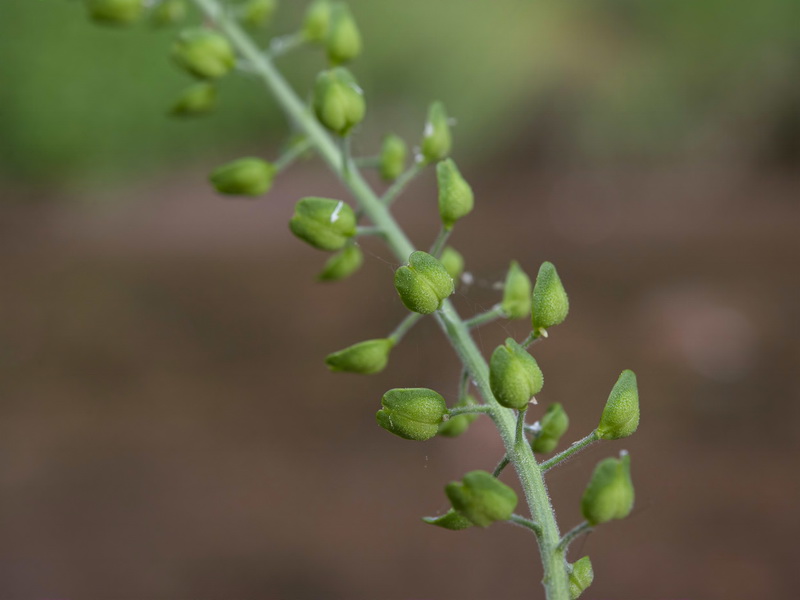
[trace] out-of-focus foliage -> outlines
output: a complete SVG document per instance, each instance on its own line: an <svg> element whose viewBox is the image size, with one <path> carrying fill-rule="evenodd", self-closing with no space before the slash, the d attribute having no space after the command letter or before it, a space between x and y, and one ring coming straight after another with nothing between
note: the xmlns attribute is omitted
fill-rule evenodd
<svg viewBox="0 0 800 600"><path fill-rule="evenodd" d="M383 1L351 0L364 38L364 54L352 65L371 105L363 145L380 140L375 122L414 139L419 135L429 101L440 98L459 122L455 135L459 153L486 156L526 130L547 133L541 138L553 148L613 157L671 154L713 140L712 146L761 145L757 150L796 156L800 117L800 4L795 0L674 0L667 2L588 0L579 3L521 0L427 0ZM185 161L207 154L223 155L227 148L249 143L280 143L285 131L270 100L246 78L231 77L222 82L219 111L208 119L188 122L169 120L165 115L189 80L169 63L168 50L175 30L158 30L144 24L122 31L89 24L82 3L64 0L3 0L0 4L0 159L5 175L53 184L154 172L178 160ZM325 58L319 52L301 51L280 61L298 89L309 89ZM283 1L269 33L288 33L299 23L305 3Z"/></svg>

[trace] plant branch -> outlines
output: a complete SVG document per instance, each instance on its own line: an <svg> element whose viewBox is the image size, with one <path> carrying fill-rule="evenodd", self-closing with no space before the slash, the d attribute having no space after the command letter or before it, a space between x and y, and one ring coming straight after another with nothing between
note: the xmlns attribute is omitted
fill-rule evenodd
<svg viewBox="0 0 800 600"><path fill-rule="evenodd" d="M513 514L508 522L512 524L517 525L530 530L538 537L541 536L542 531L540 526L535 522L522 516L517 514Z"/></svg>
<svg viewBox="0 0 800 600"><path fill-rule="evenodd" d="M587 436L575 442L567 449L541 464L540 467L545 472L558 465L600 439L597 435L597 431L595 429Z"/></svg>
<svg viewBox="0 0 800 600"><path fill-rule="evenodd" d="M505 316L500 304L497 304L490 309L482 313L477 314L470 318L464 320L464 324L470 329L492 322Z"/></svg>
<svg viewBox="0 0 800 600"><path fill-rule="evenodd" d="M467 414L491 414L491 407L484 405L470 405L472 406L456 407L449 409L447 414L451 417Z"/></svg>
<svg viewBox="0 0 800 600"><path fill-rule="evenodd" d="M503 457L495 468L492 475L496 478L498 477L510 462L508 455L504 455Z"/></svg>
<svg viewBox="0 0 800 600"><path fill-rule="evenodd" d="M584 521L578 525L564 535L561 539L556 549L557 552L564 553L568 550L569 546L576 538L585 533L589 532L592 528L588 521Z"/></svg>
<svg viewBox="0 0 800 600"><path fill-rule="evenodd" d="M401 174L382 196L381 201L385 207L389 207L411 181L423 170L425 165L421 162L415 162L405 172Z"/></svg>
<svg viewBox="0 0 800 600"><path fill-rule="evenodd" d="M388 339L392 340L396 346L411 328L424 316L418 313L411 313L405 317L395 329L388 337Z"/></svg>
<svg viewBox="0 0 800 600"><path fill-rule="evenodd" d="M434 242L429 251L429 254L437 258L440 258L443 249L450 235L452 230L442 227Z"/></svg>
<svg viewBox="0 0 800 600"><path fill-rule="evenodd" d="M304 139L293 144L287 149L283 153L273 164L277 172L280 173L290 166L295 160L312 147L312 143L307 139Z"/></svg>

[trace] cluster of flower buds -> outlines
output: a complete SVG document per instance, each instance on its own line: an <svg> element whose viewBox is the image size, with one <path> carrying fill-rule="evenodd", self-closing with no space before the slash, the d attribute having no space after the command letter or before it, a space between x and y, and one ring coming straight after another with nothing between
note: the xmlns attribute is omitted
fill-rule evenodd
<svg viewBox="0 0 800 600"><path fill-rule="evenodd" d="M425 388L391 389L382 396L382 409L377 412L376 417L379 425L394 434L406 439L420 441L425 441L437 435L439 427L447 413L447 407L444 398L438 393L433 390Z"/></svg>
<svg viewBox="0 0 800 600"><path fill-rule="evenodd" d="M317 77L314 88L313 99L313 105L316 116L323 125L333 132L341 136L345 136L364 119L366 108L363 92L350 71L343 67L337 67L320 73Z"/></svg>
<svg viewBox="0 0 800 600"><path fill-rule="evenodd" d="M173 59L177 65L195 77L204 80L212 80L217 79L227 74L235 67L236 57L234 50L227 38L219 33L202 27L196 27L183 30L179 34L173 45L172 54Z"/></svg>
<svg viewBox="0 0 800 600"><path fill-rule="evenodd" d="M300 200L296 205L294 214L289 223L292 233L315 248L326 251L335 251L343 249L356 232L356 216L351 207L342 201L316 197L307 197Z"/></svg>
<svg viewBox="0 0 800 600"><path fill-rule="evenodd" d="M519 344L513 338L508 338L504 345L498 346L493 353L490 360L490 386L493 394L498 403L507 408L522 410L526 408L536 394L540 393L544 382L542 373L535 359Z"/></svg>
<svg viewBox="0 0 800 600"><path fill-rule="evenodd" d="M315 0L306 11L302 34L307 41L324 45L328 58L333 65L341 64L351 61L360 54L362 47L362 39L357 25L347 4L343 2L333 2L329 0Z"/></svg>
<svg viewBox="0 0 800 600"><path fill-rule="evenodd" d="M424 314L431 314L440 308L443 301L454 292L454 280L441 262L430 254L420 251L416 251L410 255L408 264L397 269L394 280L395 287L404 305L413 312Z"/></svg>

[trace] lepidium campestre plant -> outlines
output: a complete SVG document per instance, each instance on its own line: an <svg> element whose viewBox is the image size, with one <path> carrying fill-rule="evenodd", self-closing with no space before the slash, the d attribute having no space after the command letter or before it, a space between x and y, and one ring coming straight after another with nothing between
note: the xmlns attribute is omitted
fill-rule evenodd
<svg viewBox="0 0 800 600"><path fill-rule="evenodd" d="M636 376L625 369L612 387L604 407L597 405L598 427L547 460L541 456L556 451L570 423L564 405L538 406L535 397L545 385L545 375L530 351L568 317L570 301L554 264L543 262L533 282L516 261L511 261L499 301L488 311L463 320L450 301L464 269L464 257L447 243L461 219L469 217L476 200L472 188L452 157L451 123L444 103L431 103L419 138L408 143L389 131L375 157L352 158L349 143L368 114L368 104L350 65L362 52L362 40L356 20L345 2L314 0L296 32L273 38L266 49L256 44L249 30L264 28L278 7L275 0L191 0L84 0L89 16L98 23L123 26L147 19L157 25L181 25L170 50L172 62L188 76L191 82L169 110L177 117L195 117L216 108L218 81L238 71L259 80L282 108L292 129L283 154L273 159L236 156L210 173L210 182L220 194L255 197L267 194L275 178L297 158L313 152L337 174L346 192L341 198L305 197L298 200L288 226L299 239L330 255L318 276L321 281L342 281L357 271L364 261L358 238L375 235L385 241L400 263L391 282L409 314L383 337L359 341L328 355L326 362L331 371L370 374L382 371L407 331L427 316L438 325L462 363L458 397L447 398L435 390L420 388L390 389L381 397L376 424L393 434L418 443L437 436L458 437L479 417L492 420L506 450L492 471L474 470L443 488L453 508L443 514L423 518L426 523L453 531L505 522L523 527L537 543L544 573L543 582L548 600L575 600L592 582L594 575L589 557L569 558L570 543L597 526L629 515L635 498L630 473L631 458L625 451L599 462L580 500L584 520L562 534L545 484L546 473L594 442L624 438L635 432L640 419ZM427 169L435 169L441 230L428 249L416 249L392 214L390 207L414 178ZM290 87L277 66L281 55L304 48L323 54L328 66L300 94ZM473 339L472 330L497 319L529 319L531 333L521 341L509 338L494 350L487 361ZM523 502L498 476L511 464L524 492ZM387 186L379 192L367 183L359 169L365 166L377 169ZM200 23L186 24L191 3L199 11Z"/></svg>

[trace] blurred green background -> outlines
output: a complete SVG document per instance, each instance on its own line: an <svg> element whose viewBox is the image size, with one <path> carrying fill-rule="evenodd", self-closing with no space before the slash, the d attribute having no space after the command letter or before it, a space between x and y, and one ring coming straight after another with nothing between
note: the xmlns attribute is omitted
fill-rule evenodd
<svg viewBox="0 0 800 600"><path fill-rule="evenodd" d="M530 536L508 526L454 534L424 526L418 517L446 509L442 486L470 469L491 469L502 452L490 423L479 421L462 438L413 444L391 437L373 423L379 397L390 387L427 386L453 397L459 368L432 322L421 322L394 353L388 370L369 379L327 373L324 355L359 340L384 335L406 314L390 283L397 262L377 240L365 240L366 266L346 284L320 285L313 280L326 257L294 240L286 225L295 201L306 194L346 198L332 175L315 159L292 166L263 200L222 199L209 189L206 173L217 164L247 154L276 158L290 130L258 82L246 76L223 80L220 109L209 118L176 121L165 114L188 80L166 56L176 29L109 29L89 23L79 0L1 0L0 5L0 541L0 598L487 599L541 598L541 572ZM451 242L465 254L475 283L461 286L454 301L464 316L490 308L512 257L533 275L543 259L555 262L571 296L572 315L535 353L548 381L539 402L563 402L572 420L565 442L590 431L620 370L632 367L640 378L643 412L641 431L626 441L595 446L548 477L563 529L579 520L578 500L595 462L624 448L631 450L638 503L631 518L599 528L574 549L592 557L597 578L586 599L642 600L790 598L795 594L800 406L800 278L800 3L794 0L532 2L520 0L351 1L365 40L365 53L352 67L369 100L368 117L354 142L357 154L371 155L388 129L416 143L429 101L440 98L456 119L454 156L476 191L476 210L458 225ZM426 172L397 205L396 214L420 248L430 244L438 229L434 178ZM325 63L316 50L301 50L279 62L302 95ZM526 336L525 322L501 322L477 330L476 339L486 355L508 335ZM306 3L285 1L262 40L296 29Z"/></svg>

